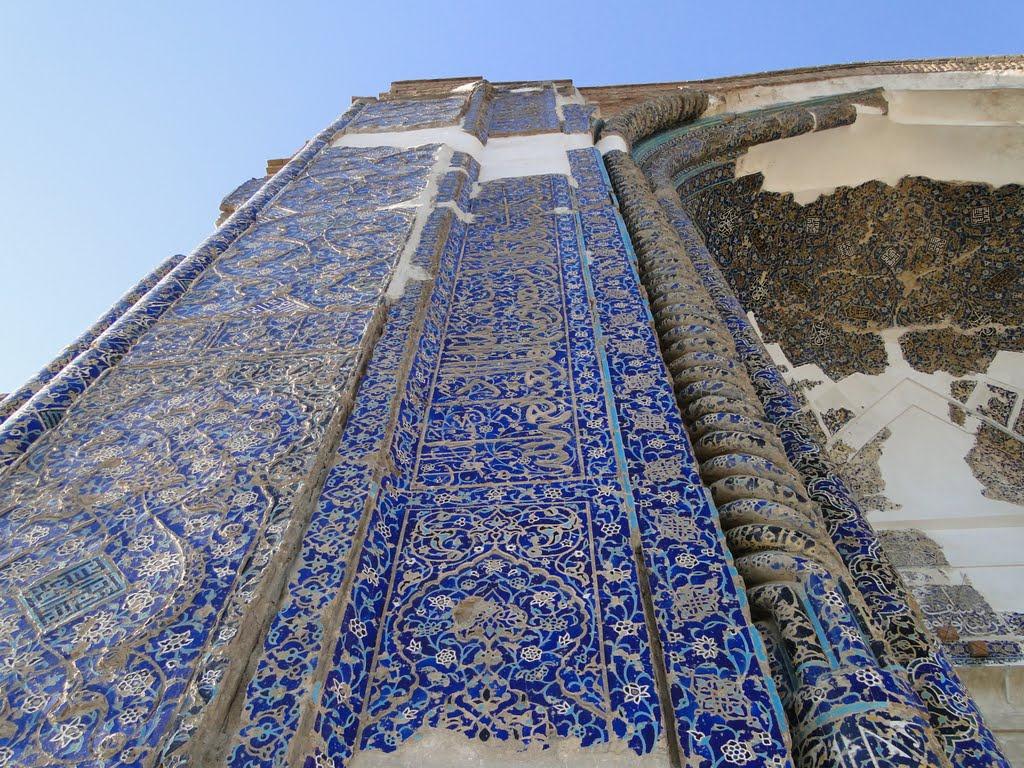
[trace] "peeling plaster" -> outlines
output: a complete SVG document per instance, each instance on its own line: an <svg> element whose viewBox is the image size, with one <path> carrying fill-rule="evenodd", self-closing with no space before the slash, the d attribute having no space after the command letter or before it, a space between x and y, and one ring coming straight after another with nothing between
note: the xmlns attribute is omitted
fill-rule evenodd
<svg viewBox="0 0 1024 768"><path fill-rule="evenodd" d="M833 78L775 86L753 86L725 92L710 104L707 114L716 114L720 112L741 112L764 108L783 102L794 102L881 87L891 91L930 90L971 90L1001 88L1024 88L1024 71L992 70L990 71L893 74L888 75L872 74Z"/></svg>
<svg viewBox="0 0 1024 768"><path fill-rule="evenodd" d="M989 90L958 93L893 91L885 93L890 105L889 114L868 113L861 109L855 124L753 146L736 163L736 177L759 172L764 173L763 191L793 194L797 203L806 204L842 186L856 186L874 178L894 186L904 175L923 176L942 181L971 181L1000 185L1024 182L1024 89L1007 94Z"/></svg>
<svg viewBox="0 0 1024 768"><path fill-rule="evenodd" d="M871 376L858 373L834 381L815 363L792 367L778 343L765 345L774 361L785 368L787 381L811 379L823 382L802 391L815 415L840 406L851 409L856 415L830 439L830 446L840 442L854 452L868 446L882 430L890 430L878 464L887 497L894 506L886 510L865 510L872 525L880 530L912 528L922 530L941 546L952 568L951 580L972 584L997 611L1021 610L1020 596L1024 591L1024 507L983 495L984 488L964 459L975 443L975 434L981 422L973 412L960 427L951 420L948 406L956 401L950 394L950 383L957 378L941 371L929 375L916 370L903 358L897 338L905 329L893 328L882 331L889 363L882 374ZM986 371L972 378L1015 388L1024 384L1024 353L1000 351ZM980 385L966 404L971 409L987 389Z"/></svg>

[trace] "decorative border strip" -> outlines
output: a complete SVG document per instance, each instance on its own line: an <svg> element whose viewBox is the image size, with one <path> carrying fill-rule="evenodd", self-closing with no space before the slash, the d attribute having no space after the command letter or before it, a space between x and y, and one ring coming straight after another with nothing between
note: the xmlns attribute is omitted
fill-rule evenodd
<svg viewBox="0 0 1024 768"><path fill-rule="evenodd" d="M571 170L579 185L581 235L589 255L589 266L601 329L605 363L614 397L621 458L631 482L631 522L641 543L637 557L643 565L642 587L650 592L654 614L650 617L653 651L665 666L668 700L662 708L683 763L714 765L724 754L741 753L763 766L787 763L790 740L783 706L767 666L765 647L751 621L745 595L719 523L718 513L700 478L695 457L674 398L670 377L660 352L649 308L644 298L626 225L612 203L611 186L596 148L569 152Z"/></svg>

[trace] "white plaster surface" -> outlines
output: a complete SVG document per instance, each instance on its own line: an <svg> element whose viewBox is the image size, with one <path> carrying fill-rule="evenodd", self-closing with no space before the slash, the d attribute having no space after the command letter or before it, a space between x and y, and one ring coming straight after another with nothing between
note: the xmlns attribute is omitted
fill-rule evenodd
<svg viewBox="0 0 1024 768"><path fill-rule="evenodd" d="M568 96L563 95L556 91L556 103L561 106L567 104L576 104L583 105L587 104L587 100L578 90L574 88L572 94Z"/></svg>
<svg viewBox="0 0 1024 768"><path fill-rule="evenodd" d="M333 147L364 147L387 146L405 149L433 143L445 144L453 149L465 152L479 160L479 156L483 151L483 145L476 137L457 126L446 126L433 128L398 131L343 133L332 141Z"/></svg>
<svg viewBox="0 0 1024 768"><path fill-rule="evenodd" d="M475 87L484 81L477 80L452 88L450 92L454 94L468 93L473 91Z"/></svg>
<svg viewBox="0 0 1024 768"><path fill-rule="evenodd" d="M855 374L834 382L817 365L801 365L786 375L789 380L814 379L824 383L805 391L811 410L819 415L832 408L849 408L855 415L829 442L840 441L857 451L887 427L891 436L882 444L879 468L885 484L884 495L900 508L868 511L869 520L878 529L919 528L940 545L951 566L944 571L952 583L971 583L996 611L1024 611L1024 507L982 495L983 487L965 461L981 422L976 411L959 426L949 416L951 375L942 371L927 375L912 368L903 357L897 338L905 329L889 329L882 333L889 364L880 375ZM875 178L891 185L906 175L920 175L939 180L985 182L996 185L1024 182L1024 80L1019 74L993 73L854 78L751 91L726 98L726 109L751 109L770 101L790 101L884 85L889 114L861 107L853 125L754 146L737 163L737 176L761 171L765 190L793 194L797 202L806 203L841 186L853 186ZM1000 351L983 373L969 377L978 382L966 406L975 410L988 400L988 384L1019 392L1010 425L1024 403L1024 353ZM769 344L769 352L776 362L791 368L778 344Z"/></svg>
<svg viewBox="0 0 1024 768"><path fill-rule="evenodd" d="M885 482L885 495L903 509L871 513L872 522L883 528L949 529L953 527L1007 527L1024 525L1024 508L1007 502L982 496L983 487L963 459L973 444L973 434L918 408L910 407L887 425L893 435L884 444L880 465ZM966 564L967 560L951 561L951 566Z"/></svg>
<svg viewBox="0 0 1024 768"><path fill-rule="evenodd" d="M918 175L945 181L973 181L1000 185L1024 182L1024 89L1007 91L928 92L886 91L890 114L869 114L862 110L854 124L754 146L738 160L736 170L737 177L757 172L764 173L764 190L781 193L791 192L798 203L806 204L840 186L854 186L876 178L893 186L905 175Z"/></svg>
<svg viewBox="0 0 1024 768"><path fill-rule="evenodd" d="M880 75L864 75L841 77L776 86L754 86L726 92L709 105L708 115L723 112L739 112L762 108L784 102L792 102L874 88L884 88L891 91L942 90L960 91L965 90L981 90L997 88L1024 88L1024 71L1008 71L993 70L973 72L920 73Z"/></svg>
<svg viewBox="0 0 1024 768"><path fill-rule="evenodd" d="M538 744L526 749L504 742L471 740L453 731L424 727L394 751L387 753L372 749L356 752L351 763L352 768L491 768L662 768L669 765L669 759L663 741L659 743L649 755L637 756L627 745L614 743L581 747L578 740L570 738L549 740L547 749L542 749Z"/></svg>
<svg viewBox="0 0 1024 768"><path fill-rule="evenodd" d="M453 150L463 151L475 158L481 165L480 181L544 174L571 174L566 151L594 146L590 134L568 134L553 132L524 136L491 138L484 145L474 136L458 127L448 127L389 132L342 134L331 143L336 147L362 147L385 146L408 148L434 143L445 144Z"/></svg>
<svg viewBox="0 0 1024 768"><path fill-rule="evenodd" d="M615 135L609 135L601 138L596 145L601 154L604 155L612 151L617 150L628 153L630 151L629 146L621 136Z"/></svg>
<svg viewBox="0 0 1024 768"><path fill-rule="evenodd" d="M1024 124L1024 88L997 88L948 91L944 90L890 90L885 93L890 118L895 122L913 124L995 126L1019 126Z"/></svg>
<svg viewBox="0 0 1024 768"><path fill-rule="evenodd" d="M968 415L962 427L949 419L951 374L941 372L926 374L912 368L903 357L897 339L901 329L883 331L889 365L882 374L870 376L857 373L834 382L815 364L792 367L778 344L766 345L774 361L791 369L787 380L812 379L824 382L804 392L813 411L820 414L831 408L845 407L857 414L829 442L841 441L857 450L874 438L885 427L892 435L883 443L879 467L885 484L884 495L900 509L868 511L868 520L878 530L915 528L923 531L940 545L950 564L947 575L952 583L971 583L996 611L1024 611L1024 507L986 496L965 459L974 442L979 419ZM1024 354L1002 351L983 374L972 376L979 382L967 406L976 407L984 403L987 383L1024 392Z"/></svg>
<svg viewBox="0 0 1024 768"><path fill-rule="evenodd" d="M480 181L484 182L502 178L547 174L560 174L569 175L571 171L568 161L567 150L592 147L593 141L589 134L544 133L530 136L519 136L490 139L484 149L481 161Z"/></svg>

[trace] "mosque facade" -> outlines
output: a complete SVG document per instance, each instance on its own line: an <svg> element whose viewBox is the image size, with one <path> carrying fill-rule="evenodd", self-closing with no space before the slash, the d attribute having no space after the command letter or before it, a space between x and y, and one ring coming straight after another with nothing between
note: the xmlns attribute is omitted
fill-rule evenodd
<svg viewBox="0 0 1024 768"><path fill-rule="evenodd" d="M1024 81L1024 59L1016 56L840 65L690 82L584 87L567 80L492 83L480 77L396 82L378 98L361 98L301 148L226 196L215 232L188 254L169 257L29 382L0 401L0 767L229 766L240 768L526 767L839 768L844 766L982 768L1024 765Z"/></svg>

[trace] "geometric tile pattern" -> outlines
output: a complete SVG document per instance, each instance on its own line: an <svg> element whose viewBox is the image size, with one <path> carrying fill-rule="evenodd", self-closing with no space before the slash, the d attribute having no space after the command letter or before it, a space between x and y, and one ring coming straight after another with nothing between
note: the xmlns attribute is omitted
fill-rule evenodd
<svg viewBox="0 0 1024 768"><path fill-rule="evenodd" d="M88 611L124 590L123 578L117 568L105 557L93 557L69 568L48 575L24 589L22 599L41 630L45 632Z"/></svg>

